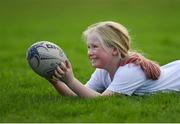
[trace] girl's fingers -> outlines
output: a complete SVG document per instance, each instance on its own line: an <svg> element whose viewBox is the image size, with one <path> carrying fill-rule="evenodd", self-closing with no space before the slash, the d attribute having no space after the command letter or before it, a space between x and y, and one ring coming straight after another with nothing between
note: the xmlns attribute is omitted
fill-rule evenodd
<svg viewBox="0 0 180 124"><path fill-rule="evenodd" d="M57 82L58 80L54 77L56 76L52 76L52 79L49 79L49 82L54 85L58 83Z"/></svg>
<svg viewBox="0 0 180 124"><path fill-rule="evenodd" d="M48 81L52 83L56 82L56 81L53 77L53 75L51 79L48 79Z"/></svg>
<svg viewBox="0 0 180 124"><path fill-rule="evenodd" d="M64 72L58 65L57 69L56 69L59 74L64 75Z"/></svg>
<svg viewBox="0 0 180 124"><path fill-rule="evenodd" d="M66 59L65 63L67 68L70 68L71 66L71 64L68 59L67 61Z"/></svg>
<svg viewBox="0 0 180 124"><path fill-rule="evenodd" d="M67 68L64 62L61 62L61 66L60 66L63 71L66 71L67 69Z"/></svg>
<svg viewBox="0 0 180 124"><path fill-rule="evenodd" d="M66 63L61 62L57 67L55 71L54 70L54 74L53 79L58 80L63 78L67 70L67 66L65 65Z"/></svg>
<svg viewBox="0 0 180 124"><path fill-rule="evenodd" d="M57 78L61 78L62 76L59 74L58 74L57 70L53 71L56 73L54 73Z"/></svg>
<svg viewBox="0 0 180 124"><path fill-rule="evenodd" d="M58 77L57 79L53 74L52 79L52 81L58 81Z"/></svg>

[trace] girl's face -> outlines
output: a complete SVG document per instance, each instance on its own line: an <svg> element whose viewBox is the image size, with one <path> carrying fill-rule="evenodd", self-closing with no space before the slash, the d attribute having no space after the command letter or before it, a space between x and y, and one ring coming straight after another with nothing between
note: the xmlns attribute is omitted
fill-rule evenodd
<svg viewBox="0 0 180 124"><path fill-rule="evenodd" d="M87 42L88 52L88 56L91 62L93 67L98 68L106 69L108 65L110 65L111 60L113 59L112 56L113 58L112 53L112 49L105 46L101 44L101 43L98 38L94 35L89 35L91 36L87 37Z"/></svg>

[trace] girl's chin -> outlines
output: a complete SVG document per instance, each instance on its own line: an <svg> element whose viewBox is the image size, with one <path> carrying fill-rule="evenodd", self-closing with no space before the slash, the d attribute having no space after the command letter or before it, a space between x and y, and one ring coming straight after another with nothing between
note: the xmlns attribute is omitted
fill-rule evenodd
<svg viewBox="0 0 180 124"><path fill-rule="evenodd" d="M102 68L102 67L96 64L93 64L92 62L92 67L97 68Z"/></svg>
<svg viewBox="0 0 180 124"><path fill-rule="evenodd" d="M97 68L97 65L94 63L90 64L93 65L91 66Z"/></svg>
<svg viewBox="0 0 180 124"><path fill-rule="evenodd" d="M92 67L97 68L102 68L102 65L96 61L92 61L94 62L91 62Z"/></svg>

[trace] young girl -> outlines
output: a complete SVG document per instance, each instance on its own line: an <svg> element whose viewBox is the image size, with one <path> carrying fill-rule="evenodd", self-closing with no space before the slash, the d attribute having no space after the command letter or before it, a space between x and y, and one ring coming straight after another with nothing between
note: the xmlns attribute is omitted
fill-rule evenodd
<svg viewBox="0 0 180 124"><path fill-rule="evenodd" d="M60 94L64 95L73 96L78 96L87 98L101 96L110 96L116 93L130 95L134 94L139 95L150 94L159 91L165 92L170 91L180 91L180 61L178 60L168 64L161 67L156 63L146 58L140 54L136 52L131 51L130 46L130 42L131 40L127 30L124 26L118 23L110 21L106 21L91 25L87 29L83 34L84 37L87 42L88 50L88 55L93 67L97 68L89 80L84 86L80 81L74 77L73 72L71 65L69 61L60 64L57 68L53 77L50 81L54 86Z"/></svg>

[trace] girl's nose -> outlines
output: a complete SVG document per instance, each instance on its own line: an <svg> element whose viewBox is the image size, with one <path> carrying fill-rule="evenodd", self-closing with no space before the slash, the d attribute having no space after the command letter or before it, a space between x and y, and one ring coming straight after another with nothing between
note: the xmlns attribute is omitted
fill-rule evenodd
<svg viewBox="0 0 180 124"><path fill-rule="evenodd" d="M88 55L89 57L93 55L93 53L92 49L88 49Z"/></svg>

